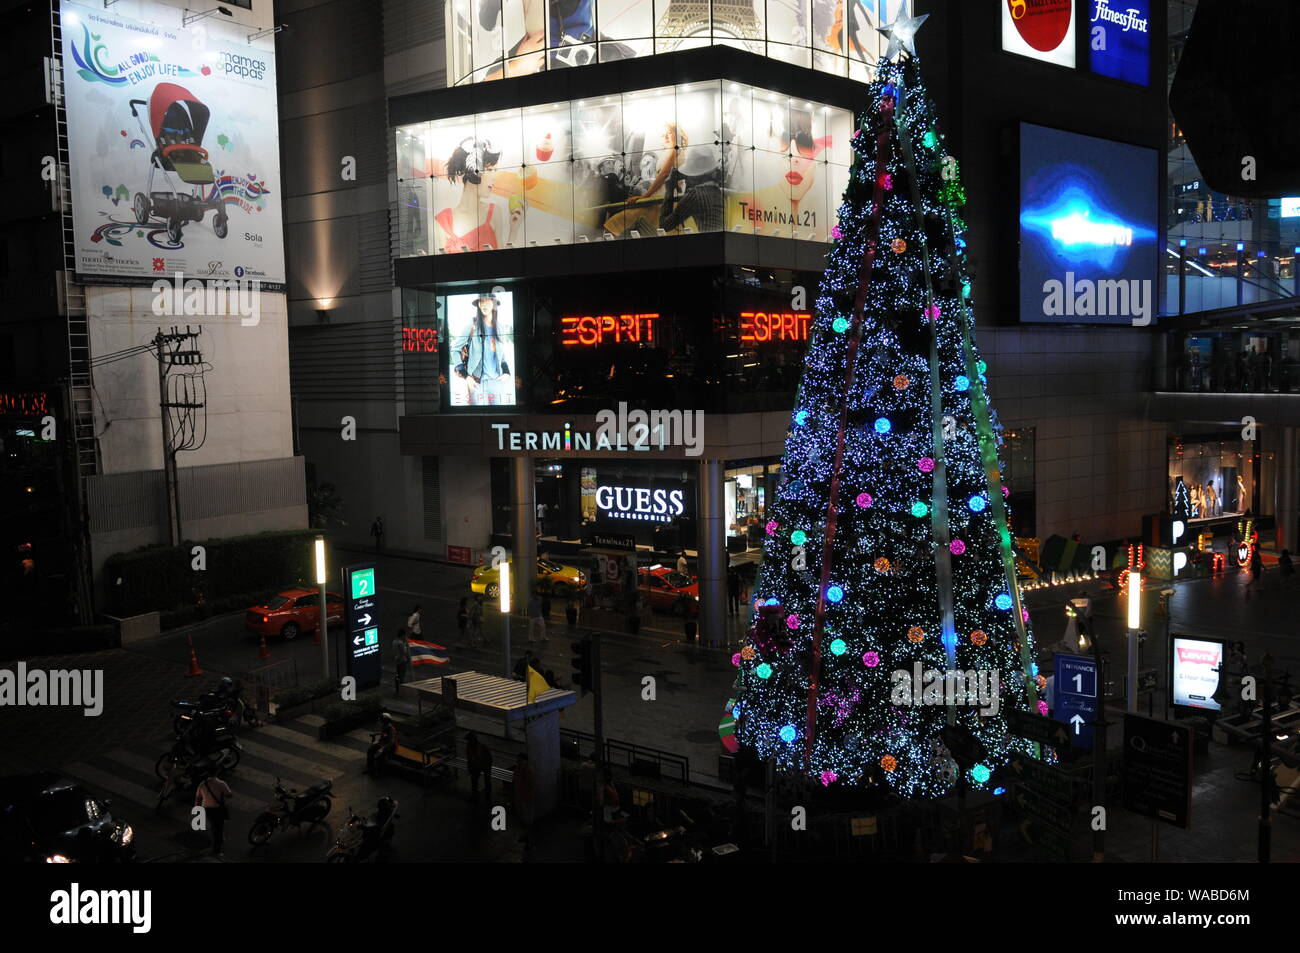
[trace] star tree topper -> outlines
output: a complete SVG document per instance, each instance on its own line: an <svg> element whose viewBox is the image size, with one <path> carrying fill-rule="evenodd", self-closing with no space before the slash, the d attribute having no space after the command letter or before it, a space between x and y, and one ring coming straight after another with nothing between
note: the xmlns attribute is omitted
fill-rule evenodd
<svg viewBox="0 0 1300 953"><path fill-rule="evenodd" d="M901 16L889 25L877 29L889 39L888 49L882 58L885 61L890 61L901 52L905 52L914 58L916 54L914 43L915 34L928 17L929 13L913 17Z"/></svg>

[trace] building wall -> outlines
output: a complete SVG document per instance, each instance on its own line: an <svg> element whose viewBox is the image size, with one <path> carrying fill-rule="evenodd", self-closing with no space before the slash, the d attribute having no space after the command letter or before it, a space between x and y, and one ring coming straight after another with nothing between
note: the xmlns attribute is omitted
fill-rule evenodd
<svg viewBox="0 0 1300 953"><path fill-rule="evenodd" d="M92 353L99 359L147 344L160 329L192 327L200 331L196 344L204 359L206 438L199 448L178 455L179 468L287 457L293 455L292 416L289 394L288 347L284 294L259 292L260 314L256 325L244 326L237 311L232 315L171 315L154 313L155 294L150 288L86 287ZM96 425L104 474L161 468L162 461L158 363L153 354L146 352L95 367ZM176 377L187 369L171 368L169 377Z"/></svg>

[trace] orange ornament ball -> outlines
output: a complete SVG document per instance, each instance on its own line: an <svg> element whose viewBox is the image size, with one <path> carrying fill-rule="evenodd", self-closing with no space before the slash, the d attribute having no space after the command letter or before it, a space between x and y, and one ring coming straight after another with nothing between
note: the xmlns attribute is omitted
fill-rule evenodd
<svg viewBox="0 0 1300 953"><path fill-rule="evenodd" d="M981 630L975 630L970 635L970 641L975 645L980 646L985 645L988 641L988 637L987 633Z"/></svg>
<svg viewBox="0 0 1300 953"><path fill-rule="evenodd" d="M894 378L893 385L895 389L901 391L907 389L910 385L910 379L906 376L900 374Z"/></svg>
<svg viewBox="0 0 1300 953"><path fill-rule="evenodd" d="M891 250L897 254L901 254L905 252L907 248L907 242L901 238L896 238L891 243Z"/></svg>
<svg viewBox="0 0 1300 953"><path fill-rule="evenodd" d="M925 632L920 626L911 626L907 632L907 637L909 641L915 644L921 642L924 638Z"/></svg>
<svg viewBox="0 0 1300 953"><path fill-rule="evenodd" d="M886 558L882 557L875 560L873 564L876 571L882 573L886 573L890 571L891 567L891 562Z"/></svg>
<svg viewBox="0 0 1300 953"><path fill-rule="evenodd" d="M891 772L895 770L897 766L897 761L895 757L891 755L884 755L880 761L880 766L887 772Z"/></svg>
<svg viewBox="0 0 1300 953"><path fill-rule="evenodd" d="M745 645L740 651L741 657L745 660L752 660L755 656L757 654L755 648L751 645Z"/></svg>

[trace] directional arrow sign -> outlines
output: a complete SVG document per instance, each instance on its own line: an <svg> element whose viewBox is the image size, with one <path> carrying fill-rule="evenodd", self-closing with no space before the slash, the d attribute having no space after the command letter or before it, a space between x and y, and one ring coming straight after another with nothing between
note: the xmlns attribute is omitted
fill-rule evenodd
<svg viewBox="0 0 1300 953"><path fill-rule="evenodd" d="M353 638L352 643L355 646L363 645L365 643L365 639L363 635L358 635Z"/></svg>
<svg viewBox="0 0 1300 953"><path fill-rule="evenodd" d="M1074 779L1065 771L1023 754L1014 754L1008 767L1015 782L1046 795L1066 805L1072 805L1074 800Z"/></svg>
<svg viewBox="0 0 1300 953"><path fill-rule="evenodd" d="M1068 836L1073 820L1073 811L1036 792L1017 785L1015 799L1025 816L1054 828Z"/></svg>
<svg viewBox="0 0 1300 953"><path fill-rule="evenodd" d="M1092 657L1057 654L1054 661L1055 707L1053 711L1054 718L1070 726L1071 741L1075 748L1089 750L1093 747L1093 726L1097 720L1099 699L1096 661Z"/></svg>
<svg viewBox="0 0 1300 953"><path fill-rule="evenodd" d="M366 688L379 684L382 672L380 659L379 632L375 623L379 616L377 599L375 566L371 565L343 567L343 584L346 595L346 640L341 643L346 650L348 673L357 679L358 687Z"/></svg>
<svg viewBox="0 0 1300 953"><path fill-rule="evenodd" d="M368 612L358 617L357 623L363 626L368 626L372 620L372 617Z"/></svg>
<svg viewBox="0 0 1300 953"><path fill-rule="evenodd" d="M1016 710L1009 710L1006 715L1008 728L1013 733L1028 740L1058 748L1068 748L1070 744L1070 733L1065 725L1048 718Z"/></svg>

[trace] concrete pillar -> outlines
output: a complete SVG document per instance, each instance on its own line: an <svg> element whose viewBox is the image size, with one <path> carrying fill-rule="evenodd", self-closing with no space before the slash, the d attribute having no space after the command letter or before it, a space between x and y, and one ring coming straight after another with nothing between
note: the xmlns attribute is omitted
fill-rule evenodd
<svg viewBox="0 0 1300 953"><path fill-rule="evenodd" d="M698 552L700 612L699 635L702 645L719 648L725 640L726 626L726 576L729 559L726 547L725 526L724 461L704 459L699 462L698 483L697 547Z"/></svg>
<svg viewBox="0 0 1300 953"><path fill-rule="evenodd" d="M512 606L515 613L525 611L535 581L537 552L536 536L535 463L531 456L524 455L512 458L512 580Z"/></svg>
<svg viewBox="0 0 1300 953"><path fill-rule="evenodd" d="M1277 547L1279 551L1284 548L1292 550L1294 555L1297 550L1297 526L1300 490L1300 479L1297 474L1297 428L1284 426L1280 431L1280 437L1275 464L1275 510Z"/></svg>

